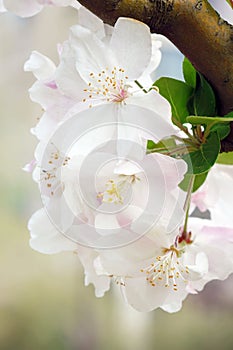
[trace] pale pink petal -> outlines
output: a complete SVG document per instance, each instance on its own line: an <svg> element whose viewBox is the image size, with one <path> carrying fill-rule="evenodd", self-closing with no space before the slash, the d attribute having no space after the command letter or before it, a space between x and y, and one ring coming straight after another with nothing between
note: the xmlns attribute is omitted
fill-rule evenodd
<svg viewBox="0 0 233 350"><path fill-rule="evenodd" d="M212 222L208 220L193 218L189 218L189 228L193 235L193 243L190 247L190 251L195 251L204 252L208 259L209 267L208 273L206 273L202 280L193 285L199 290L209 281L213 279L220 279L222 280L228 277L233 271L233 228L218 227L214 227Z"/></svg>
<svg viewBox="0 0 233 350"><path fill-rule="evenodd" d="M32 161L24 166L22 170L26 171L24 172L32 173L36 165L36 161L34 158Z"/></svg>

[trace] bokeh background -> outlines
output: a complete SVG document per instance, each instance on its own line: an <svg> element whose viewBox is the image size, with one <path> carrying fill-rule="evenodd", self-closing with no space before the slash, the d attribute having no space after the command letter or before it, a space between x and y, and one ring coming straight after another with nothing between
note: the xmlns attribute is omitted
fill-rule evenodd
<svg viewBox="0 0 233 350"><path fill-rule="evenodd" d="M171 315L159 310L146 314L136 312L124 303L117 288L113 288L103 299L95 298L92 286L84 287L82 269L75 254L67 253L51 256L42 255L30 249L28 244L29 236L27 229L27 222L31 214L41 206L39 193L30 176L21 170L24 164L31 160L37 140L30 134L29 129L34 126L41 113L40 107L29 100L27 91L34 81L32 74L23 72L23 65L32 50L37 50L49 56L57 63L56 44L65 40L68 35L68 28L76 22L76 12L68 8L48 8L32 19L21 19L11 14L7 13L0 16L0 159L0 208L1 237L0 244L0 350L128 350L177 349L233 350L233 277L224 282L213 282L206 286L204 292L196 296L191 296L185 301L183 309L179 313ZM156 74L181 77L181 54L170 45L165 43L163 48L164 60ZM225 12L226 16L232 15L228 6ZM212 1L219 5L224 1Z"/></svg>

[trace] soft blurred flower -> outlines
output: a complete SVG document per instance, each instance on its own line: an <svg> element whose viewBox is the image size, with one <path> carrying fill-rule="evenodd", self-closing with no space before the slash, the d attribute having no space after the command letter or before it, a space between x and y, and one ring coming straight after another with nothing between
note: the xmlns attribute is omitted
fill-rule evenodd
<svg viewBox="0 0 233 350"><path fill-rule="evenodd" d="M201 219L190 217L189 220L189 226L191 233L191 240L193 240L193 244L191 244L193 251L203 251L206 255L208 259L209 268L208 269L208 273L204 275L202 279L193 283L189 286L198 291L202 290L205 284L210 281L216 279L223 280L227 278L233 271L233 231L232 227L224 227L224 222L222 222L222 226L216 226L212 220Z"/></svg>
<svg viewBox="0 0 233 350"><path fill-rule="evenodd" d="M75 9L79 9L81 5L75 0L0 0L0 12L3 12L8 11L14 13L19 16L24 17L29 17L34 15L38 13L42 10L44 6L71 6L77 8Z"/></svg>
<svg viewBox="0 0 233 350"><path fill-rule="evenodd" d="M204 184L192 195L192 209L196 207L202 212L209 211L210 213L211 220L215 226L233 227L232 207L233 189L232 182L233 184L233 166L220 164L215 164L211 169Z"/></svg>
<svg viewBox="0 0 233 350"><path fill-rule="evenodd" d="M103 120L104 106L99 106L81 112L63 123L48 143L40 142L35 153L36 167L33 173L34 178L39 185L43 201L54 221L65 232L75 223L75 229L69 230L69 237L85 244L93 245L98 236L107 235L114 236L115 231L120 230L122 225L127 226L135 218L132 214L132 208L137 208L137 217L146 216L147 226L155 222L166 210L166 216L171 217L171 225L175 225L176 218L180 224L180 219L183 215L183 210L179 211L178 207L182 207L183 203L180 196L182 191L178 189L178 185L182 180L187 167L183 160L178 160L159 154L146 155L146 142L142 139L137 143L127 140L118 140L115 134L114 114L107 114ZM170 128L161 117L156 125L160 130L169 133ZM131 150L130 159L124 159L118 156L119 143L122 151ZM143 114L145 110L138 106L132 106L134 112L139 112ZM82 125L89 120L91 128L86 130L86 124ZM95 227L85 227L84 222ZM93 121L97 121L97 125L93 128ZM150 110L152 121L154 116ZM111 125L106 125L106 119ZM89 236L92 241L86 241ZM179 215L176 217L175 209Z"/></svg>
<svg viewBox="0 0 233 350"><path fill-rule="evenodd" d="M129 276L137 279L137 266L144 263L144 259L153 256L162 250L164 240L169 243L169 248L174 237L173 233L168 235L169 222L173 221L173 232L183 219L184 213L180 207L181 203L176 203L177 199L175 195L179 183L182 179L186 170L186 165L182 160L178 160L162 155L155 154L147 156L140 164L143 169L143 164L147 162L147 170L146 177L139 167L127 161L113 162L97 174L95 172L96 187L92 186L92 168L88 167L90 173L81 174L85 179L84 188L80 188L79 173L82 169L82 157L71 156L66 164L62 163L64 167L64 173L62 186L58 186L57 170L53 169L54 173L45 174L46 178L39 181L45 181L44 189L48 193L42 191L42 195L45 199L45 209L41 209L33 215L29 222L29 228L31 235L30 245L34 249L46 254L50 254L68 250L77 251L85 270L86 278L86 283L93 283L96 289L96 295L102 296L109 287L110 280L112 276L117 283L127 285ZM70 218L64 217L66 213L59 203L63 194L72 212L74 225L69 229ZM147 182L150 176L155 185L154 192L158 198L153 198L153 205L148 209L148 193ZM139 238L146 233L145 227L150 226L152 222L156 224L153 239L149 235ZM58 162L61 154L54 152L51 144L51 151L53 166ZM97 153L89 160L91 164L102 157L106 159L106 154ZM133 190L130 205L127 201L129 189ZM56 222L51 217L51 207L56 213ZM117 247L120 242L128 245L122 248ZM129 263L124 262L125 253ZM61 230L62 224L68 230ZM84 190L85 202L81 194ZM108 250L102 250L101 247L108 247ZM134 260L134 255L138 258L138 262ZM110 255L110 267L107 262ZM145 293L145 304L148 300ZM54 203L49 203L54 197ZM140 288L137 288L137 293L140 293ZM165 186L165 194L162 192ZM172 249L166 253L174 251ZM137 305L132 305L137 309Z"/></svg>
<svg viewBox="0 0 233 350"><path fill-rule="evenodd" d="M5 7L4 8L3 0L0 0L0 12L6 12L7 11Z"/></svg>
<svg viewBox="0 0 233 350"><path fill-rule="evenodd" d="M44 110L44 114L33 131L40 141L35 153L35 160L25 167L25 171L32 171L34 166L33 177L39 184L44 208L36 212L29 220L30 244L33 249L49 254L65 251L77 252L85 271L85 284L93 283L97 296L102 296L109 288L111 279L120 285L129 304L139 311L150 311L159 307L168 312L179 311L187 295L202 290L206 283L214 279L225 279L232 271L233 231L229 222L219 225L230 208L227 184L232 177L231 170L217 165L211 170L206 184L192 196L192 209L196 206L202 211L210 210L211 221L189 217L187 233L184 208L186 194L178 188L187 169L185 161L160 154L146 154L147 140L157 141L173 135L176 131L171 122L171 106L152 86L151 74L161 60L160 44L146 25L132 19L119 18L114 27L108 26L85 9L80 8L78 24L71 28L70 39L58 47L60 62L57 67L48 57L34 51L25 65L25 71L32 71L37 80L30 90L32 100L39 103ZM52 2L31 1L32 6L41 6ZM66 6L71 3L56 1L54 5ZM226 209L223 216L221 208L225 205Z"/></svg>

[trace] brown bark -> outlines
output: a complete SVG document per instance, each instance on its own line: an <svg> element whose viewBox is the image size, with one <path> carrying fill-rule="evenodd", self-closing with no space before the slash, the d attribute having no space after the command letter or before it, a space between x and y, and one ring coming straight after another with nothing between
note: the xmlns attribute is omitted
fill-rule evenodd
<svg viewBox="0 0 233 350"><path fill-rule="evenodd" d="M162 34L169 38L184 55L189 58L197 70L205 76L215 90L218 101L218 106L221 116L233 110L233 26L224 21L220 17L206 0L79 0L79 2L105 21L105 22L113 25L119 17L129 17L137 19L145 23L150 27L151 31ZM230 145L222 146L233 149L233 135L225 142L230 142Z"/></svg>

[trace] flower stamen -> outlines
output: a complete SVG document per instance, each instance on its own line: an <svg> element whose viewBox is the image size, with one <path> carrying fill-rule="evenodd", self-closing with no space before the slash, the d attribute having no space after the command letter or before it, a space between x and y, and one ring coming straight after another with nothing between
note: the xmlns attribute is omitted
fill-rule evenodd
<svg viewBox="0 0 233 350"><path fill-rule="evenodd" d="M89 88L85 88L84 90L88 95L88 99L97 100L104 100L108 102L122 103L130 96L128 91L129 85L126 84L128 78L125 74L125 70L121 68L114 67L110 73L108 68L96 74L92 72L89 75L91 82L87 83ZM83 102L87 102L87 98L83 98Z"/></svg>
<svg viewBox="0 0 233 350"><path fill-rule="evenodd" d="M166 288L171 288L175 291L178 291L178 281L181 280L185 283L187 283L188 279L189 270L187 266L183 266L180 260L180 258L184 252L184 249L179 249L173 245L168 248L163 248L162 251L163 255L157 256L151 264L145 268L140 270L142 273L146 273L146 279L151 286L154 287L158 286L162 286Z"/></svg>
<svg viewBox="0 0 233 350"><path fill-rule="evenodd" d="M119 175L116 180L111 179L107 181L106 186L105 184L106 190L97 194L97 199L101 200L101 202L119 204L124 204L124 200L129 190L130 186L130 185L134 184L136 180L140 180L140 178L135 175Z"/></svg>

